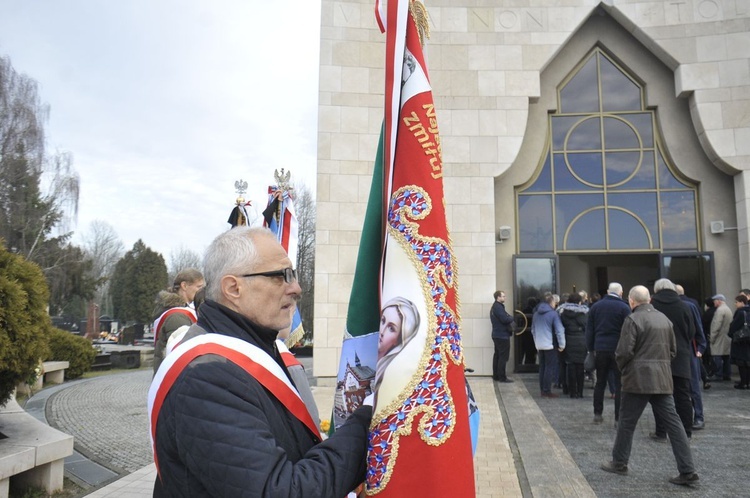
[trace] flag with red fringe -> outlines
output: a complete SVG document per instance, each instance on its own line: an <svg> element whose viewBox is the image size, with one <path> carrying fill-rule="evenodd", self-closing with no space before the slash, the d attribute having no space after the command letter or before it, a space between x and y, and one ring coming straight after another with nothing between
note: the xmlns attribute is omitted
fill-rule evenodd
<svg viewBox="0 0 750 498"><path fill-rule="evenodd" d="M366 495L389 496L472 497L475 492L471 437L461 341L456 263L450 240L445 209L441 149L436 112L422 46L429 33L426 11L421 3L407 0L389 0L385 20L377 5L378 22L386 31L386 60L385 119L362 238L346 327L351 336L379 331L375 374L370 385L375 394L374 414L367 458ZM363 330L355 331L355 321L368 320ZM372 278L374 268L378 278Z"/></svg>

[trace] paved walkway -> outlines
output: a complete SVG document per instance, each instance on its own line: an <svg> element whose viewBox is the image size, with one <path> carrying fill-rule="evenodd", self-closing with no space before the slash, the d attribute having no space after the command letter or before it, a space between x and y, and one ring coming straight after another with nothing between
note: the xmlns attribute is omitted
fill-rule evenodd
<svg viewBox="0 0 750 498"><path fill-rule="evenodd" d="M475 461L477 496L481 498L547 496L583 497L660 496L736 496L747 495L745 459L750 442L750 391L735 391L730 382L716 383L705 394L706 430L695 433L692 446L701 481L701 487L689 489L668 484L665 479L677 473L669 444L653 442L646 436L653 427L653 419L648 407L638 426L634 442L629 476L622 477L602 472L598 465L609 459L614 435L611 399L605 405L605 424L592 426L591 388L586 390L584 399L543 399L539 397L537 376L533 374L516 375L514 384L497 384L486 378L470 378L481 412L480 436ZM147 432L146 395L151 378L151 369L145 369L65 384L46 397L46 416L50 424L74 436L77 449L84 458L101 465L111 477L93 485L76 475L76 466L66 464L66 473L85 486L91 486L88 496L95 498L134 498L151 496L155 476ZM323 379L313 389L321 414L330 413L333 388Z"/></svg>

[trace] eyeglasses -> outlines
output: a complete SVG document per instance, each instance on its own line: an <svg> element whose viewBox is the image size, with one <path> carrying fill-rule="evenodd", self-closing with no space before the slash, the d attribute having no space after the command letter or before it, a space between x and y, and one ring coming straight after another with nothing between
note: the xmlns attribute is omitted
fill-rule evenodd
<svg viewBox="0 0 750 498"><path fill-rule="evenodd" d="M252 277L256 276L273 277L283 277L285 283L289 284L297 279L296 274L296 270L290 267L279 270L240 275L240 277Z"/></svg>

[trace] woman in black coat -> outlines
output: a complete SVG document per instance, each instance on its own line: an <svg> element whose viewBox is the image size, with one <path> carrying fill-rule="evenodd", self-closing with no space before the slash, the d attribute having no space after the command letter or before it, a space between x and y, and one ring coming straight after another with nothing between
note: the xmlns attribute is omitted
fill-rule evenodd
<svg viewBox="0 0 750 498"><path fill-rule="evenodd" d="M730 354L732 363L737 364L741 380L733 387L745 390L750 389L750 342L737 343L734 339L734 334L743 327L746 322L750 324L750 307L746 296L740 294L735 298L735 302L737 309L730 325L728 334L732 339Z"/></svg>
<svg viewBox="0 0 750 498"><path fill-rule="evenodd" d="M589 307L581 303L581 296L577 293L572 293L566 303L562 304L558 309L565 332L566 346L564 351L567 374L567 387L571 398L583 398L584 372L583 366L587 353L585 331Z"/></svg>

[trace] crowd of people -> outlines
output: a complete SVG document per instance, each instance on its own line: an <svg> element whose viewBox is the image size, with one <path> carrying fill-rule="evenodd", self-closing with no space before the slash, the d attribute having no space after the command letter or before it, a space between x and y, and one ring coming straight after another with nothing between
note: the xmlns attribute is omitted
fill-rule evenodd
<svg viewBox="0 0 750 498"><path fill-rule="evenodd" d="M732 365L736 365L739 377L733 387L739 390L750 390L750 341L742 330L750 319L750 289L742 289L735 298L733 311L723 294L716 294L702 304L685 295L683 287L667 279L659 279L654 283L653 294L644 286L635 286L624 299L621 284L612 281L603 296L595 293L590 299L585 290L559 296L548 292L539 302L529 302L530 332L539 367L539 383L541 398L558 398L552 387L558 387L571 398L582 398L585 378L595 379L593 398L593 424L603 424L604 398L608 385L614 399L614 417L617 433L611 461L602 466L602 470L626 475L634 429L647 403L652 405L656 430L650 434L651 439L671 442L680 475L669 480L675 484L690 485L698 482L688 443L693 431L705 428L702 391L711 388L711 382L732 382ZM508 345L513 329L511 316L504 309L505 293L497 290L491 313L495 346L493 377L499 382L513 382L505 374ZM522 361L530 358L531 354L524 350Z"/></svg>

